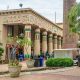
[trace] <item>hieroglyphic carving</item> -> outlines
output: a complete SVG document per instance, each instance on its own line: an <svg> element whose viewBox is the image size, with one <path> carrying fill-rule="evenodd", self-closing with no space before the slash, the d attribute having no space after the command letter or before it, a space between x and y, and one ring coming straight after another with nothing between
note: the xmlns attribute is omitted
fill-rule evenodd
<svg viewBox="0 0 80 80"><path fill-rule="evenodd" d="M26 23L30 24L34 24L40 27L41 28L43 28L47 30L48 31L52 31L50 32L55 33L59 35L63 36L62 32L61 34L62 30L62 29L59 28L50 22L43 18L31 12L31 13L20 14L16 14L4 15L3 18L3 24L8 24L13 23L11 24L18 23L28 24ZM55 32L55 31L56 31L57 32ZM58 32L59 32L59 33L58 34Z"/></svg>
<svg viewBox="0 0 80 80"><path fill-rule="evenodd" d="M3 18L3 22L4 24L13 23L23 23L27 21L28 19L28 15L7 15L9 16L4 16Z"/></svg>

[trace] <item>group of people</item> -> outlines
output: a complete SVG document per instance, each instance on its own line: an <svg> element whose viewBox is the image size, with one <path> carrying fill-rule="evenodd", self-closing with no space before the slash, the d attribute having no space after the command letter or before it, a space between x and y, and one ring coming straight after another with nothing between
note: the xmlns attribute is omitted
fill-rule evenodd
<svg viewBox="0 0 80 80"><path fill-rule="evenodd" d="M40 55L37 56L40 57L40 56L46 59L52 57L54 57L54 52L50 53L47 51L46 53L40 52ZM32 50L31 54L31 58L34 58L35 56L35 54Z"/></svg>

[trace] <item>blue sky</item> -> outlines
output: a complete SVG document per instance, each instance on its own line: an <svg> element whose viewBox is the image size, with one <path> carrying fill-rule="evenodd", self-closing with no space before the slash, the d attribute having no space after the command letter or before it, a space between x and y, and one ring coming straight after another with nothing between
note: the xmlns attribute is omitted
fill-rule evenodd
<svg viewBox="0 0 80 80"><path fill-rule="evenodd" d="M42 15L46 17L54 22L55 20L55 11L56 13L56 22L62 22L63 20L63 0L0 0L0 10L8 9L7 8L8 4L9 5L9 9L16 9L20 8L19 5L19 3L22 3L23 4L23 8L32 8L33 9ZM77 2L80 2L80 0L77 0Z"/></svg>

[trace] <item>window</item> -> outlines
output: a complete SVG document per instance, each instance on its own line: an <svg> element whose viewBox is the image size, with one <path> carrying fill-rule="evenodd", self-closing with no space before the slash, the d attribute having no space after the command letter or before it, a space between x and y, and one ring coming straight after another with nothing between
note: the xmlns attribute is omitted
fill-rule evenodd
<svg viewBox="0 0 80 80"><path fill-rule="evenodd" d="M20 34L24 34L24 30L23 26L19 26L18 31L18 36L20 36Z"/></svg>
<svg viewBox="0 0 80 80"><path fill-rule="evenodd" d="M9 36L13 37L14 35L14 26L8 26L8 31L7 29L8 33L8 37Z"/></svg>

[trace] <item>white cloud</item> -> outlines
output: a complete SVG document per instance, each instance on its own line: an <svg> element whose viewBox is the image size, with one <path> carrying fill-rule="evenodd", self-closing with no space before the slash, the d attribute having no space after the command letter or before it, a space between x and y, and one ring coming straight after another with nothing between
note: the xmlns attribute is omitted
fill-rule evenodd
<svg viewBox="0 0 80 80"><path fill-rule="evenodd" d="M80 0L75 0L78 2L80 2Z"/></svg>

